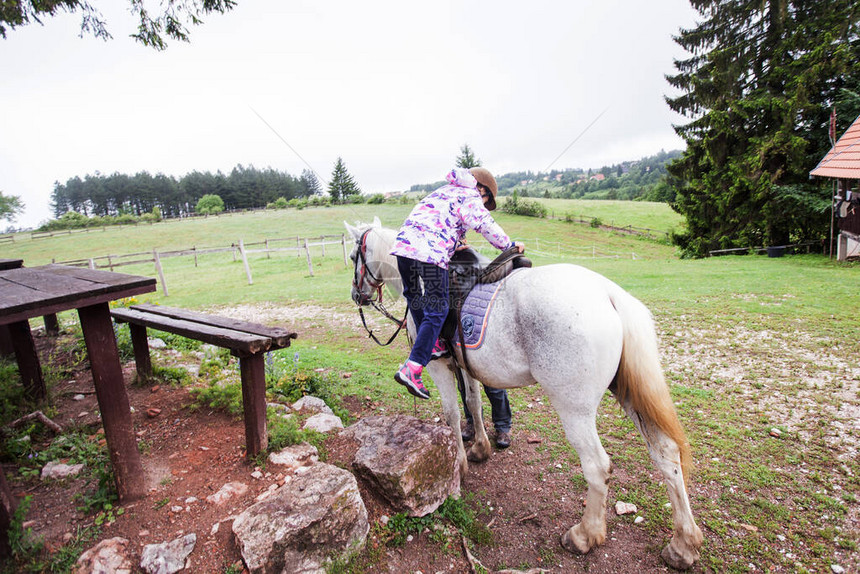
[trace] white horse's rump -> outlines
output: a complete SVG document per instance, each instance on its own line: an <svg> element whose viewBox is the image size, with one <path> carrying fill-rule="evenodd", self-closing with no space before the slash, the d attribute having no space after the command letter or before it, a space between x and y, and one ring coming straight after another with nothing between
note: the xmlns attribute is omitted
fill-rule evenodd
<svg viewBox="0 0 860 574"><path fill-rule="evenodd" d="M606 388L610 388L645 439L651 458L664 476L672 506L675 533L662 555L667 564L680 569L689 568L698 558L703 536L692 515L685 485L690 457L689 448L665 383L659 359L656 336L650 312L640 302L603 276L578 266L563 264L531 268L508 277L497 295L481 348L468 351L470 365L477 379L493 388L513 388L539 383L559 415L567 438L577 451L588 486L587 502L581 522L564 533L561 542L566 549L586 553L606 538L605 511L610 461L598 438L595 421L598 407ZM365 241L365 260L369 271L399 296L402 289L395 258L388 254L396 232L381 227L376 219L372 226L346 227L357 243L367 227L372 228ZM459 432L460 418L451 359L433 361L426 367L439 391L447 423ZM465 476L468 460L485 460L492 450L482 423L478 383L464 373L467 384L467 404L475 420L476 441L467 455L458 437L461 467ZM357 280L352 293L355 302L365 302L370 294ZM409 331L414 337L415 329L409 316ZM358 244L351 255L357 261Z"/></svg>

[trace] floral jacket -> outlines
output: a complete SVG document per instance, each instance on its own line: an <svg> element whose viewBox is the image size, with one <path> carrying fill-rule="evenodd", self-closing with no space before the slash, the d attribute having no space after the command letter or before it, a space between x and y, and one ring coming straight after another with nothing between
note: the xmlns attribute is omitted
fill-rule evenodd
<svg viewBox="0 0 860 574"><path fill-rule="evenodd" d="M397 234L391 254L437 265L446 269L456 246L469 229L477 231L498 249L503 250L511 246L512 242L485 207L477 189L477 182L468 169L458 168L448 173L446 178L449 183L425 197L412 211Z"/></svg>

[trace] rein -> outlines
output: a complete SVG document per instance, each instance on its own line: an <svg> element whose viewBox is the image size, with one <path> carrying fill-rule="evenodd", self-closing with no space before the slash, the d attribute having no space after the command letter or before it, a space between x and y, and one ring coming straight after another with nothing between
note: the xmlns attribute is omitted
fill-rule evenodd
<svg viewBox="0 0 860 574"><path fill-rule="evenodd" d="M359 294L358 308L362 323L370 338L380 346L386 346L392 343L401 330L405 326L408 312L408 305L402 319L393 316L385 307L382 301L384 281L376 277L367 265L366 254L366 239L372 228L365 231L357 242L358 246L357 255L354 261L354 273L353 286ZM385 317L399 326L385 343L381 342L367 324L363 309L363 304L369 304ZM370 297L366 296L361 289L366 282L376 292Z"/></svg>

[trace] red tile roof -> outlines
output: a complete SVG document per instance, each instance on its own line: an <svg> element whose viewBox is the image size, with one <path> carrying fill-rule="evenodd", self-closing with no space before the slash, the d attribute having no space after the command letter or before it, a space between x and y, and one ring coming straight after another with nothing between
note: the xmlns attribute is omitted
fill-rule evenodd
<svg viewBox="0 0 860 574"><path fill-rule="evenodd" d="M834 178L860 179L860 115L819 163L810 173L810 175Z"/></svg>

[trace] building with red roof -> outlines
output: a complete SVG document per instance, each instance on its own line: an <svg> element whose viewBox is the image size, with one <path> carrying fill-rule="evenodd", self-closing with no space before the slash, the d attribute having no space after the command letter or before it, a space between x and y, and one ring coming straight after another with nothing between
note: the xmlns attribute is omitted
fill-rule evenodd
<svg viewBox="0 0 860 574"><path fill-rule="evenodd" d="M837 243L837 260L844 260L850 257L860 256L860 115L851 125L819 163L810 173L811 176L830 178L835 180L835 188L833 210L835 226L839 233Z"/></svg>

